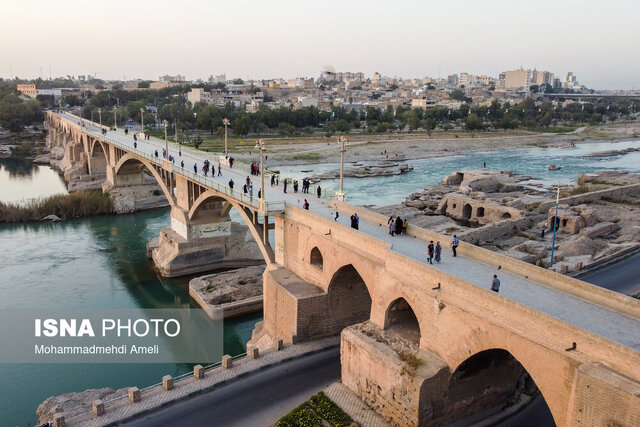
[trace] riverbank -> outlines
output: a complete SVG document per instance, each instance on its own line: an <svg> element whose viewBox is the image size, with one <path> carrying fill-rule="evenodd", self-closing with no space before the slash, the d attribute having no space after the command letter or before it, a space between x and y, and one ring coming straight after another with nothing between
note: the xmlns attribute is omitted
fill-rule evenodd
<svg viewBox="0 0 640 427"><path fill-rule="evenodd" d="M438 131L430 133L398 133L379 135L350 134L346 136L349 141L346 158L348 162L377 162L383 160L409 159L413 160L474 153L527 148L553 148L564 147L569 148L578 143L616 142L640 137L640 121L630 121L597 126L580 127L570 133L535 132L519 130L474 132L464 131ZM323 137L317 137L282 139L284 138L264 139L270 148L266 161L267 167L328 163L336 163L340 161L340 153L335 137ZM238 160L251 162L256 160L258 152L244 140L232 145L231 151Z"/></svg>
<svg viewBox="0 0 640 427"><path fill-rule="evenodd" d="M69 194L57 195L36 199L32 199L23 204L17 203L4 203L0 202L0 222L58 221L114 213L114 206L112 198L109 194L96 191L79 191Z"/></svg>

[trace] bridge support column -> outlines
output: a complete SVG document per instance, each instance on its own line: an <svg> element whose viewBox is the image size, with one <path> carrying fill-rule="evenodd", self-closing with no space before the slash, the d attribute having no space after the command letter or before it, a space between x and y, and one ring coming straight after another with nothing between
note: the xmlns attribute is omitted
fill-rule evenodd
<svg viewBox="0 0 640 427"><path fill-rule="evenodd" d="M437 418L445 404L445 398L449 384L450 370L447 364L431 352L421 350L396 340L385 342L387 337L384 332L368 322L344 329L341 335L341 362L342 370L341 377L343 384L353 391L366 403L394 425L413 426L432 425L437 423Z"/></svg>
<svg viewBox="0 0 640 427"><path fill-rule="evenodd" d="M228 214L220 215L220 206L223 202L212 202L211 209L202 209L195 218L189 219L187 210L174 206L171 211L171 228L162 229L159 236L157 246L152 252L152 258L156 267L164 277L174 277L221 269L238 268L263 264L264 260L258 246L253 239L246 226L232 222Z"/></svg>

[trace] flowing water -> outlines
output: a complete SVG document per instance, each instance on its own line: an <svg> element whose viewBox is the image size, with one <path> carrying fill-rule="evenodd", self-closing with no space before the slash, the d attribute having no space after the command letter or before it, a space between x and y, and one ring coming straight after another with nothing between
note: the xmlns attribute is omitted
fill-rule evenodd
<svg viewBox="0 0 640 427"><path fill-rule="evenodd" d="M188 295L188 278L164 279L158 276L146 256L146 243L158 234L160 229L169 225L168 210L157 210L126 215L97 217L58 223L41 223L0 225L0 309L9 307L42 308L161 308L196 307ZM640 146L640 141L586 144L573 148L543 149L537 148L407 161L414 167L414 171L404 175L363 179L345 178L345 190L351 203L383 205L398 203L411 193L432 185L456 170L481 168L485 162L490 169L511 169L519 173L536 177L538 182L545 184L569 183L583 173L622 169L640 173L640 152L602 159L581 157L586 153ZM34 425L36 406L49 396L91 388L136 386L142 387L159 382L164 374L178 375L192 369L188 364L0 364L0 425ZM64 184L56 173L46 167L34 166L24 161L4 159L0 161L0 202L17 201L66 192ZM225 354L242 353L255 323L262 316L254 315L225 322ZM337 164L278 167L282 174L299 178L306 175L302 170L313 169L313 174L337 169ZM337 190L338 180L323 182L321 186ZM558 171L547 171L548 163L563 167Z"/></svg>

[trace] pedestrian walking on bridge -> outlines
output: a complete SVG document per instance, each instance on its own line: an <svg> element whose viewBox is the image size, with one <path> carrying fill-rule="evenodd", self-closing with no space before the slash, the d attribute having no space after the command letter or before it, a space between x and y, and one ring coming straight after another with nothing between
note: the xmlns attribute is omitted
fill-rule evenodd
<svg viewBox="0 0 640 427"><path fill-rule="evenodd" d="M491 290L497 293L499 292L500 284L500 280L496 277L498 276L494 274L491 286Z"/></svg>
<svg viewBox="0 0 640 427"><path fill-rule="evenodd" d="M453 257L456 257L457 255L457 251L456 253L457 248L459 245L459 240L455 234L454 237L451 243L452 253L453 251Z"/></svg>
<svg viewBox="0 0 640 427"><path fill-rule="evenodd" d="M435 250L435 261L438 263L440 263L441 259L441 252L442 248L439 241L436 243Z"/></svg>
<svg viewBox="0 0 640 427"><path fill-rule="evenodd" d="M304 199L303 207L305 210L309 210L309 204L307 200L308 199Z"/></svg>
<svg viewBox="0 0 640 427"><path fill-rule="evenodd" d="M433 241L431 240L427 247L428 253L428 260L429 264L433 264L433 260L435 249Z"/></svg>

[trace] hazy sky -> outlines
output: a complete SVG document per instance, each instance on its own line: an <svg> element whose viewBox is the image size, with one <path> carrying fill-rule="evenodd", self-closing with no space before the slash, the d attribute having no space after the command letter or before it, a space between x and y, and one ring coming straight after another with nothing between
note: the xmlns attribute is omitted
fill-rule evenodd
<svg viewBox="0 0 640 427"><path fill-rule="evenodd" d="M96 73L99 78L134 78L155 79L164 74L183 74L187 79L206 78L212 74L226 73L227 77L256 78L307 76L316 78L326 65L338 71L362 71L368 76L377 71L385 75L404 77L439 76L463 72L496 76L501 71L522 67L549 70L561 76L572 70L580 82L594 88L640 88L640 45L637 31L640 14L640 1L634 0L438 0L340 0L307 1L303 0L184 0L178 1L148 0L43 0L0 0L0 76L39 77L58 76Z"/></svg>

